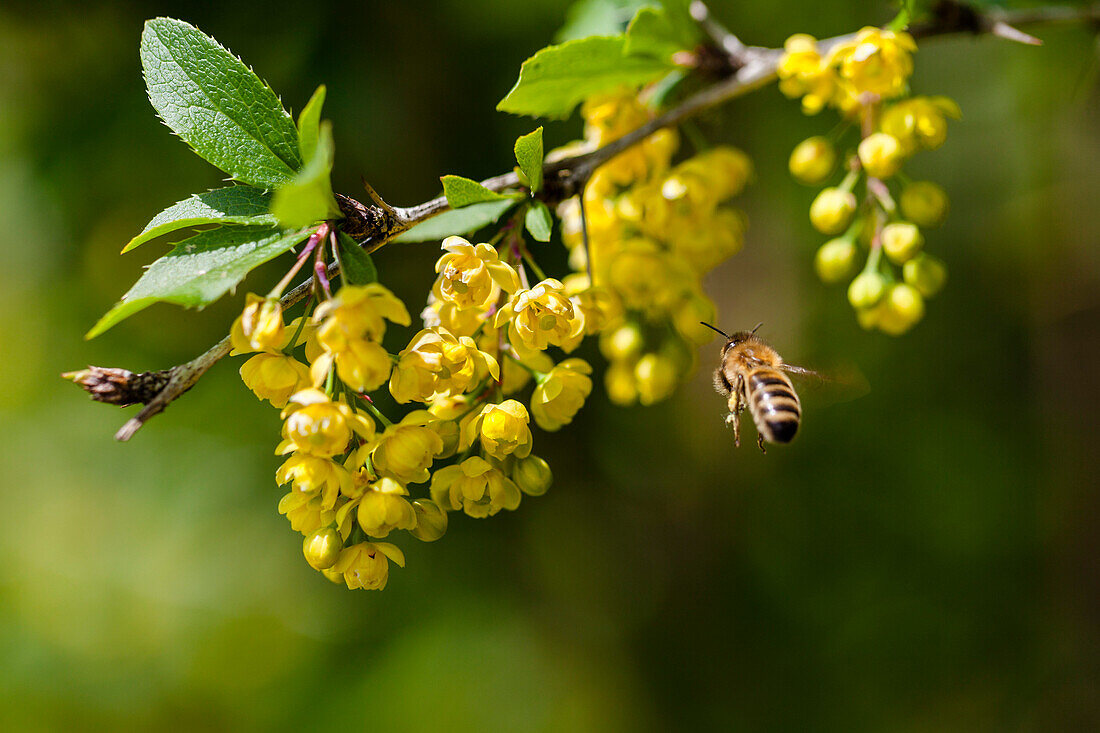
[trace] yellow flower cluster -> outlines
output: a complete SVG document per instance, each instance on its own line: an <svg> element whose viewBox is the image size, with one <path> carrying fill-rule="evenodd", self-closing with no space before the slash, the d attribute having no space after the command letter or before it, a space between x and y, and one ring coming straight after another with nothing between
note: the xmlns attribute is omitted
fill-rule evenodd
<svg viewBox="0 0 1100 733"><path fill-rule="evenodd" d="M592 390L591 367L582 359L566 358L556 365L547 350L554 346L567 352L613 316L615 303L596 289L572 289L549 277L529 286L521 260L527 251L514 235L500 244L473 244L456 236L445 239L425 317L427 323L396 356L381 345L388 324L411 325L406 306L381 284L346 285L317 305L312 314L285 325L278 300L251 295L231 334L236 353L259 352L240 369L251 391L283 408L282 440L275 451L287 457L275 476L285 492L277 508L303 537L303 555L310 566L350 588L381 589L387 582L390 562L405 563L400 548L383 540L402 530L423 541L433 541L445 534L451 510L479 518L517 507L523 494L542 495L553 481L549 465L533 453L532 418L544 430L557 430L572 420ZM395 403L417 406L398 421L388 420L369 394L386 386ZM531 409L513 396L532 382ZM304 344L305 363L293 355ZM451 465L436 465L457 455ZM424 496L412 496L418 484Z"/></svg>
<svg viewBox="0 0 1100 733"><path fill-rule="evenodd" d="M899 336L924 317L924 301L942 288L947 274L943 262L923 252L924 238L921 229L941 225L949 208L945 191L931 181L910 181L901 170L909 157L922 150L937 149L946 139L947 119L961 117L957 103L945 97L906 97L915 44L909 34L866 27L850 40L837 44L821 55L814 38L799 34L788 39L779 67L780 88L786 96L801 97L804 111L812 115L829 104L860 125L861 137L855 148L839 156L836 140L818 136L803 141L791 152L789 171L798 181L815 186L826 182L834 172L838 158L845 161L846 174L839 185L823 188L810 206L810 222L820 233L833 237L818 249L813 266L827 284L851 279L847 293L861 326ZM864 265L856 275L861 249L866 249ZM896 197L890 186L896 182L900 191ZM855 195L862 182L861 196Z"/></svg>
<svg viewBox="0 0 1100 733"><path fill-rule="evenodd" d="M913 66L911 54L916 51L916 44L908 33L865 27L849 39L835 44L823 52L815 38L805 34L796 34L787 39L778 67L779 89L790 98L802 97L803 110L808 114L816 114L829 105L846 115L852 115L871 100L891 99L905 94Z"/></svg>
<svg viewBox="0 0 1100 733"><path fill-rule="evenodd" d="M601 350L611 363L605 378L609 397L618 404L649 404L666 398L694 368L695 345L709 341L714 335L698 322L715 318L715 307L702 289L701 277L742 248L746 222L743 213L725 203L742 191L751 176L751 164L745 153L730 147L715 147L672 165L679 142L675 131L662 129L595 170L580 197L569 198L559 206L563 237L574 273L555 285L579 302L585 318L585 334L600 333ZM652 115L631 91L590 98L582 107L585 124L585 142L578 147L599 147L649 121ZM541 392L543 397L556 387L552 385Z"/></svg>

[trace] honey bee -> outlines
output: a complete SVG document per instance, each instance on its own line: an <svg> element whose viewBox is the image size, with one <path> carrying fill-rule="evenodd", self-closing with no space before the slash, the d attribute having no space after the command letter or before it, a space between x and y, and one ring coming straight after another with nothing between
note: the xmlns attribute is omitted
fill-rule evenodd
<svg viewBox="0 0 1100 733"><path fill-rule="evenodd" d="M784 372L799 374L816 375L814 371L784 363L778 353L755 334L762 324L758 324L752 331L743 331L727 334L710 324L702 323L728 339L721 350L721 362L714 375L714 383L717 391L728 397L729 414L725 421L733 427L736 447L740 445L740 413L747 405L758 433L758 445L765 453L764 442L789 443L794 437L799 427L801 416L801 403L790 380Z"/></svg>

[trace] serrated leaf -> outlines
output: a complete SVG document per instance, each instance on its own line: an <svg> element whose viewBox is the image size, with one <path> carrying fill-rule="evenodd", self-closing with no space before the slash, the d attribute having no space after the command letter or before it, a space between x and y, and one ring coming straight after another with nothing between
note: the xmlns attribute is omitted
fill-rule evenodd
<svg viewBox="0 0 1100 733"><path fill-rule="evenodd" d="M157 302L169 302L188 307L204 307L236 287L249 271L287 251L309 235L309 230L290 232L273 227L241 226L207 230L177 244L172 251L152 264L137 282L109 312L102 317L85 337L93 338L130 316Z"/></svg>
<svg viewBox="0 0 1100 733"><path fill-rule="evenodd" d="M271 196L266 192L248 185L235 185L194 195L169 207L154 217L141 232L126 245L122 252L127 252L146 242L158 237L187 227L211 224L236 224L273 225L278 222L268 211Z"/></svg>
<svg viewBox="0 0 1100 733"><path fill-rule="evenodd" d="M653 3L648 0L579 0L572 4L566 13L566 22L553 38L559 42L596 35L616 35L622 33L637 10Z"/></svg>
<svg viewBox="0 0 1100 733"><path fill-rule="evenodd" d="M308 165L311 161L318 145L320 130L319 130L321 114L326 95L326 89L325 85L320 85L315 91L299 115L298 127L299 150L303 164Z"/></svg>
<svg viewBox="0 0 1100 733"><path fill-rule="evenodd" d="M685 47L669 19L667 11L663 8L646 7L639 10L632 20L625 34L624 52L631 55L647 55L662 59L671 59L672 55Z"/></svg>
<svg viewBox="0 0 1100 733"><path fill-rule="evenodd" d="M675 68L670 61L647 56L628 56L624 54L625 36L583 38L544 48L523 63L516 85L497 106L498 110L518 114L556 118L566 118L578 103L592 94L609 91L625 85L635 87L658 78Z"/></svg>
<svg viewBox="0 0 1100 733"><path fill-rule="evenodd" d="M192 147L197 154L237 180L263 188L273 188L291 181L301 166L296 127L273 91L236 57L210 37L185 22L169 18L158 18L146 22L142 37L140 54L150 101L167 126Z"/></svg>
<svg viewBox="0 0 1100 733"><path fill-rule="evenodd" d="M542 242L549 242L551 237L553 223L551 214L547 206L542 201L534 200L527 208L525 216L525 226L533 238Z"/></svg>
<svg viewBox="0 0 1100 733"><path fill-rule="evenodd" d="M540 125L535 131L517 138L514 148L515 156L521 172L526 177L527 183L532 193L537 192L541 189L543 180L543 165L544 159L543 136L543 129Z"/></svg>
<svg viewBox="0 0 1100 733"><path fill-rule="evenodd" d="M318 221L341 217L341 212L332 192L331 173L333 162L333 148L331 125L327 120L319 125L318 146L311 160L296 177L293 181L277 189L272 197L271 212L285 228L299 228Z"/></svg>
<svg viewBox="0 0 1100 733"><path fill-rule="evenodd" d="M370 255L366 252L349 236L343 232L338 232L337 245L340 267L345 284L356 285L364 285L377 281L377 270Z"/></svg>
<svg viewBox="0 0 1100 733"><path fill-rule="evenodd" d="M413 227L395 238L397 242L415 242L438 241L448 236L469 234L495 222L517 203L515 199L500 200L471 205L460 209L446 211Z"/></svg>
<svg viewBox="0 0 1100 733"><path fill-rule="evenodd" d="M479 203L504 199L509 197L493 191L470 179L455 175L446 175L441 178L445 197L452 209L456 209Z"/></svg>

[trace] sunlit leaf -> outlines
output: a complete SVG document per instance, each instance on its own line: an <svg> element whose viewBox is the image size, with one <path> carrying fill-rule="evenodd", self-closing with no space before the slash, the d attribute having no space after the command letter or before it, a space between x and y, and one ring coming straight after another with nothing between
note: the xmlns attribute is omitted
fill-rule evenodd
<svg viewBox="0 0 1100 733"><path fill-rule="evenodd" d="M185 22L169 18L147 20L142 37L140 54L150 101L165 123L200 156L239 181L263 188L271 188L291 181L302 164L298 150L298 133L290 116L283 108L274 92L242 62L213 39Z"/></svg>
<svg viewBox="0 0 1100 733"><path fill-rule="evenodd" d="M309 230L290 232L273 227L257 226L235 226L208 230L177 244L172 251L152 264L137 282L122 298L87 334L86 339L102 333L119 322L157 302L169 302L188 307L202 308L235 288L250 270L287 251L309 235Z"/></svg>
<svg viewBox="0 0 1100 733"><path fill-rule="evenodd" d="M237 224L274 225L277 219L268 212L271 196L265 191L246 185L235 185L194 195L169 207L154 217L141 232L126 245L122 252L127 252L152 239L187 227L214 224Z"/></svg>

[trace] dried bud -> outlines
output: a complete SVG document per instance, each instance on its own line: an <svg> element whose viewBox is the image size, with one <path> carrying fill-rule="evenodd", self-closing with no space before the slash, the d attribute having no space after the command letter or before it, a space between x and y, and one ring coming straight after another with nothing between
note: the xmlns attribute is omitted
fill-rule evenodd
<svg viewBox="0 0 1100 733"><path fill-rule="evenodd" d="M119 406L126 406L139 403L144 404L152 400L167 384L171 375L171 370L136 373L123 369L90 366L86 369L62 374L62 378L68 379L81 386L89 393L93 400Z"/></svg>

